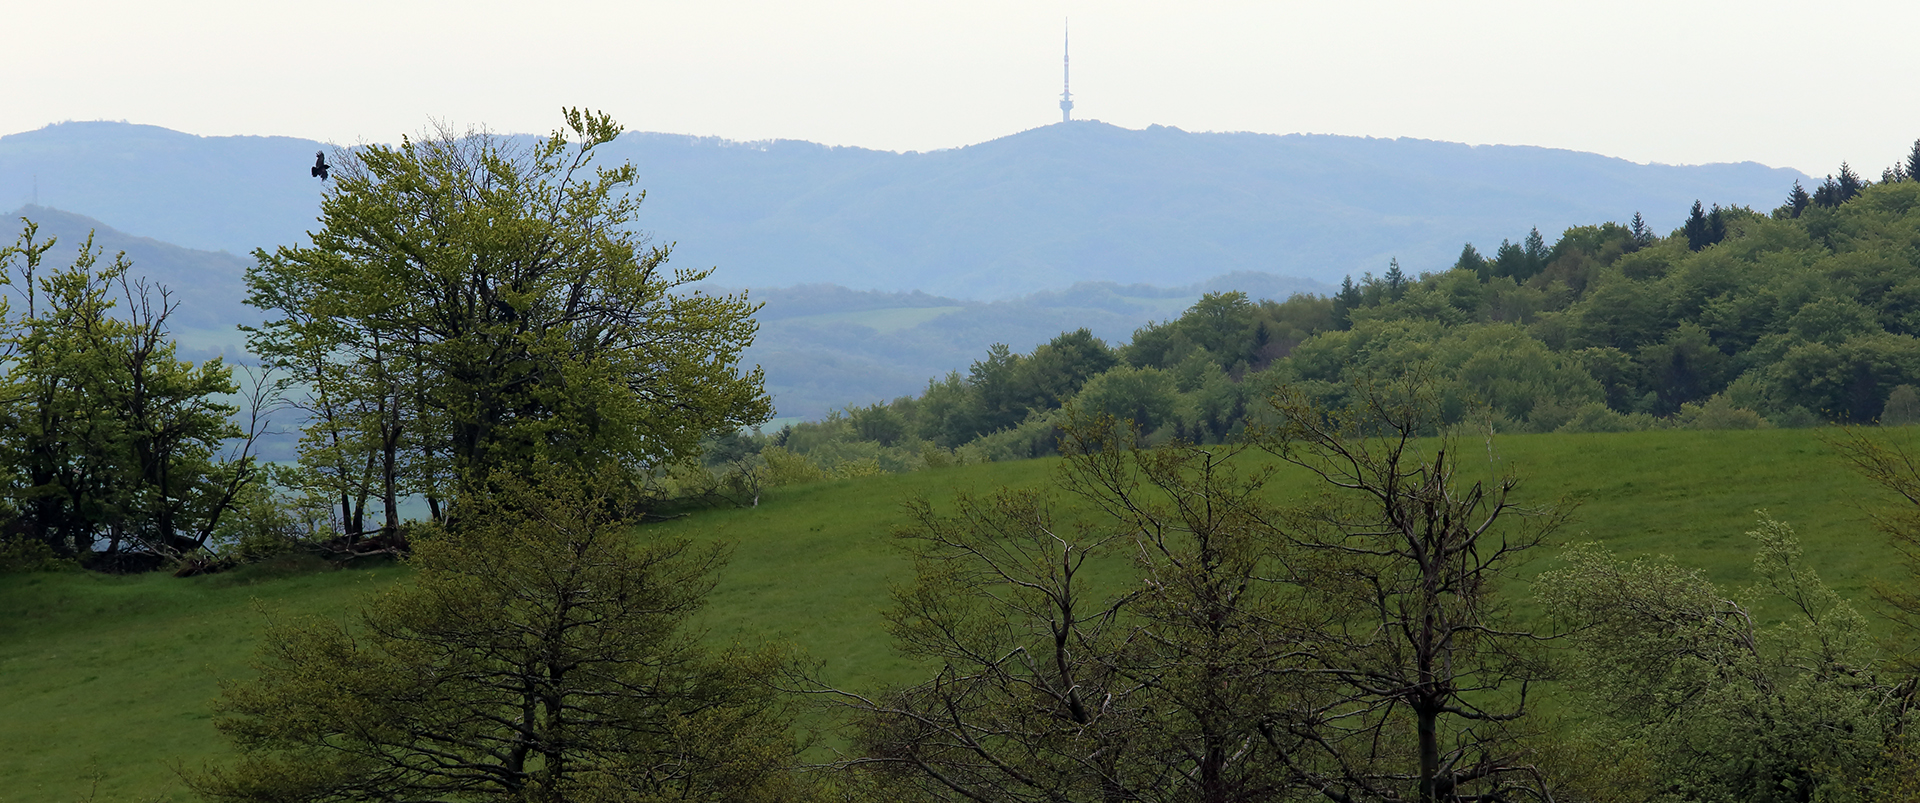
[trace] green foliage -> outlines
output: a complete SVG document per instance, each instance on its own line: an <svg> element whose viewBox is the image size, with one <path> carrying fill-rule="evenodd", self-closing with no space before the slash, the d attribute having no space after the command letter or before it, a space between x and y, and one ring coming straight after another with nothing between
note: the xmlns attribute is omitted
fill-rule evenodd
<svg viewBox="0 0 1920 803"><path fill-rule="evenodd" d="M0 574L57 571L75 566L74 561L61 559L50 546L40 541L16 537L0 540Z"/></svg>
<svg viewBox="0 0 1920 803"><path fill-rule="evenodd" d="M341 155L311 245L256 252L258 263L249 273L250 303L275 316L249 335L251 349L290 371L308 394L302 405L313 412L301 452L309 483L339 501L344 527L357 536L365 499L379 500L386 529L398 526L397 498L420 493L436 508L458 484L492 471L548 460L586 464L662 465L694 455L701 438L765 421L772 414L759 371L736 372L738 357L754 336L753 306L743 297L674 292L711 272L667 269L668 250L632 233L642 195L629 193L637 174L632 166L596 167L595 150L621 133L609 117L568 110L565 130L524 148L492 135L439 131L394 147L375 145Z"/></svg>
<svg viewBox="0 0 1920 803"><path fill-rule="evenodd" d="M415 576L366 607L351 628L326 619L293 619L271 628L253 680L225 684L218 726L242 755L238 762L187 776L190 786L208 799L233 801L442 799L491 800L657 800L768 801L792 799L798 792L788 768L798 748L787 730L789 715L768 682L789 660L774 650L717 652L703 647L685 625L703 604L724 550L673 539L632 540L617 512L627 505L611 484L542 471L538 486L510 476L495 479L498 498L468 499L452 530L420 540L411 561Z"/></svg>
<svg viewBox="0 0 1920 803"><path fill-rule="evenodd" d="M1766 518L1748 536L1754 540L1753 587L1728 597L1700 573L1664 559L1624 561L1591 544L1565 553L1566 567L1541 574L1534 586L1548 609L1574 630L1575 687L1602 732L1595 745L1608 745L1606 760L1638 769L1626 790L1605 790L1620 799L1722 801L1807 801L1832 799L1855 777L1870 773L1903 715L1895 685L1874 671L1875 655L1864 618L1807 568L1799 541L1788 526ZM1753 611L1763 601L1789 613L1778 625L1765 626Z"/></svg>
<svg viewBox="0 0 1920 803"><path fill-rule="evenodd" d="M1806 427L1837 421L1906 421L1905 407L1888 408L1897 387L1920 385L1920 319L1920 181L1858 186L1847 201L1769 217L1741 207L1699 205L1693 232L1656 237L1643 220L1568 228L1551 247L1537 230L1486 259L1469 243L1452 269L1410 276L1391 261L1386 276L1348 277L1332 297L1255 303L1238 293L1211 293L1178 318L1142 328L1115 352L1123 364L1102 369L1105 359L1041 369L1063 351L1061 340L1023 356L998 347L970 371L931 382L924 394L848 413L858 426L847 438L892 445L918 438L950 450L977 441L997 460L1052 453L1043 415L1065 402L1135 420L1151 443L1173 437L1210 444L1230 439L1263 414L1255 402L1272 388L1292 383L1337 404L1352 384L1424 371L1441 390L1443 423L1453 424L1477 404L1490 408L1496 428L1521 431L1623 431L1662 428ZM1029 388L1051 371L1063 378L1045 399ZM916 466L881 461L891 471Z"/></svg>
<svg viewBox="0 0 1920 803"><path fill-rule="evenodd" d="M216 678L245 678L265 620L252 605L337 616L362 606L360 595L404 579L409 570L379 558L336 565L297 552L218 574L182 579L156 575L117 576L78 571L0 576L0 723L0 769L12 803L66 803L86 796L93 767L102 775L96 800L190 799L169 767L232 759L208 719L207 703L218 694ZM1613 434L1523 435L1499 438L1494 458L1525 476L1528 497L1547 499L1572 494L1584 499L1570 528L1626 557L1665 554L1730 586L1751 581L1751 542L1742 537L1757 506L1794 517L1809 563L1840 594L1867 607L1872 581L1905 582L1896 550L1862 530L1861 512L1879 505L1858 475L1840 468L1820 438L1833 430L1708 431L1670 430ZM942 513L951 513L954 495L967 489L1040 488L1061 462L1050 458L989 465L952 466L889 476L769 488L758 507L713 507L642 528L643 537L729 541L734 553L699 621L713 646L791 638L823 663L826 675L843 688L869 693L926 679L928 670L894 654L876 613L889 605L888 588L912 581L911 566L888 533L907 521L900 500L925 497ZM1314 486L1306 475L1283 469L1268 485L1275 503L1290 503ZM1869 617L1876 635L1894 632L1884 617ZM1564 693L1564 683L1533 688L1535 696ZM1521 579L1550 562L1537 559L1520 570ZM1124 575L1130 564L1122 556L1107 577ZM1533 759L1544 767L1559 760L1555 752ZM1069 532L1080 520L1059 511Z"/></svg>
<svg viewBox="0 0 1920 803"><path fill-rule="evenodd" d="M43 262L56 241L36 242L37 226L27 220L16 244L0 249L0 284L9 288L0 308L0 452L0 529L8 539L39 543L61 558L89 558L99 551L102 567L139 568L127 553L188 562L199 560L222 521L256 479L257 469L247 450L253 438L232 421L237 407L222 400L240 391L230 368L218 357L197 366L179 359L167 322L176 307L168 291L129 277L124 254L103 266L89 238L68 267L48 269ZM236 439L242 445L232 454L222 454Z"/></svg>

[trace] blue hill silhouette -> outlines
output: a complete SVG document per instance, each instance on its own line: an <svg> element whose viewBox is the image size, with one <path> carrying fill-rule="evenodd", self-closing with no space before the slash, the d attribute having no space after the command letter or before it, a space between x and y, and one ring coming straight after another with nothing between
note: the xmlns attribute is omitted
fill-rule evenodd
<svg viewBox="0 0 1920 803"><path fill-rule="evenodd" d="M861 290L912 291L979 301L1006 298L1087 281L1184 285L1226 273L1251 271L1336 282L1343 274L1382 271L1391 256L1413 273L1447 266L1469 240L1486 251L1537 226L1550 239L1566 226L1629 219L1637 210L1659 229L1678 226L1693 200L1771 209L1803 173L1751 163L1688 166L1644 165L1588 153L1523 146L1476 146L1412 139L1187 132L1167 127L1130 130L1088 120L1038 128L968 147L922 153L899 153L781 140L758 143L635 131L607 147L607 157L634 161L648 195L641 224L676 244L676 264L720 267L717 283L763 288L827 282ZM37 177L39 203L95 218L123 231L192 248L238 253L304 239L324 187L308 174L317 142L289 137L201 137L140 124L92 122L59 124L0 138L0 209L32 201Z"/></svg>

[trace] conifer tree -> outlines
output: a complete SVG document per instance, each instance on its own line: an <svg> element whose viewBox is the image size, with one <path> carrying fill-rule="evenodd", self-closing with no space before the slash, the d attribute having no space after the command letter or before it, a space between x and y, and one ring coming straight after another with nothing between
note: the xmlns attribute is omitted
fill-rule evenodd
<svg viewBox="0 0 1920 803"><path fill-rule="evenodd" d="M1839 202L1843 203L1857 196L1869 183L1852 171L1849 164L1843 161L1837 181L1840 192Z"/></svg>
<svg viewBox="0 0 1920 803"><path fill-rule="evenodd" d="M1636 211L1630 223L1629 230L1633 246L1637 249L1651 244L1654 240L1655 236L1649 225L1645 221L1641 213Z"/></svg>
<svg viewBox="0 0 1920 803"><path fill-rule="evenodd" d="M1820 186L1816 188L1812 195L1812 200L1815 205L1825 208L1837 207L1840 203L1841 190L1838 183L1831 174L1828 174Z"/></svg>
<svg viewBox="0 0 1920 803"><path fill-rule="evenodd" d="M1340 289L1333 298L1333 316L1337 327L1342 330L1350 328L1351 324L1350 315L1351 311L1361 305L1361 294L1359 289L1353 281L1351 275L1347 275L1343 279Z"/></svg>
<svg viewBox="0 0 1920 803"><path fill-rule="evenodd" d="M1799 218L1806 208L1813 203L1813 198L1809 195L1801 184L1796 180L1787 200L1786 206L1789 210L1791 218Z"/></svg>
<svg viewBox="0 0 1920 803"><path fill-rule="evenodd" d="M1698 252L1710 244L1710 225L1703 204L1697 199L1692 206L1683 230L1687 238L1689 249Z"/></svg>
<svg viewBox="0 0 1920 803"><path fill-rule="evenodd" d="M1920 180L1920 139L1916 139L1904 165L1905 177L1910 180Z"/></svg>
<svg viewBox="0 0 1920 803"><path fill-rule="evenodd" d="M1489 266L1487 261L1471 243L1466 243L1453 268L1457 270L1469 270L1475 272L1483 280L1488 277Z"/></svg>
<svg viewBox="0 0 1920 803"><path fill-rule="evenodd" d="M1504 239L1496 253L1492 270L1493 275L1512 278L1518 281L1526 279L1529 261L1524 247Z"/></svg>
<svg viewBox="0 0 1920 803"><path fill-rule="evenodd" d="M1383 278L1388 296L1393 300L1397 300L1403 296L1408 283L1405 273L1395 257L1390 260L1390 264Z"/></svg>
<svg viewBox="0 0 1920 803"><path fill-rule="evenodd" d="M1538 228L1534 227L1530 231L1524 243L1524 248L1527 256L1536 268L1543 267L1548 256L1549 252L1543 237Z"/></svg>

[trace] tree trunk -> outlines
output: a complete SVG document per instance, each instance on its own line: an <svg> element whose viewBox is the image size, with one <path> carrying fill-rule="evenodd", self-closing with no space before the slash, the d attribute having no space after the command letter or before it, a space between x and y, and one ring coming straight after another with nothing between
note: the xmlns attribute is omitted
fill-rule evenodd
<svg viewBox="0 0 1920 803"><path fill-rule="evenodd" d="M1435 803L1441 799L1441 785L1437 777L1440 771L1439 740L1437 729L1438 710L1432 706L1422 705L1416 708L1418 746L1420 766L1419 799L1422 803Z"/></svg>

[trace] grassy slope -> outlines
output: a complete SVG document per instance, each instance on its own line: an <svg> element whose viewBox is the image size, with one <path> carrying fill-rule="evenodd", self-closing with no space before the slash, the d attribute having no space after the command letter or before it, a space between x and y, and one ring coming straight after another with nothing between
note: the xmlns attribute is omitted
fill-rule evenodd
<svg viewBox="0 0 1920 803"><path fill-rule="evenodd" d="M219 747L208 718L218 679L244 673L265 611L281 609L342 616L365 590L401 577L400 569L389 566L371 570L282 574L267 566L245 572L180 581L162 574L118 578L81 573L0 576L0 780L0 801L75 801L97 792L98 800L148 800L178 786L170 765L177 761L198 762Z"/></svg>
<svg viewBox="0 0 1920 803"><path fill-rule="evenodd" d="M170 762L196 763L220 750L207 718L207 701L217 693L216 678L241 674L262 618L251 604L336 614L347 609L355 595L404 574L387 569L295 575L268 570L187 580L162 577L110 578L81 575L0 576L0 780L0 802L74 800L84 797L97 767L100 799L143 800L175 789ZM1881 499L1822 446L1813 431L1665 432L1505 437L1498 442L1499 460L1524 478L1523 496L1539 502L1570 493L1586 497L1564 540L1601 540L1628 554L1669 554L1730 584L1746 579L1749 554L1744 534L1761 508L1798 528L1815 566L1847 596L1864 601L1866 578L1888 571L1888 550L1863 518ZM905 562L887 541L905 499L928 494L937 504L958 489L1041 483L1057 460L956 468L775 490L758 509L704 511L659 527L665 533L732 540L737 548L713 600L708 620L717 638L789 637L807 649L834 682L857 688L909 680L913 669L892 655L878 624L889 583L904 578Z"/></svg>

